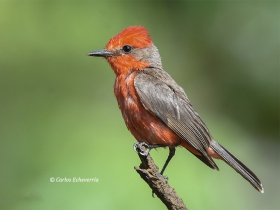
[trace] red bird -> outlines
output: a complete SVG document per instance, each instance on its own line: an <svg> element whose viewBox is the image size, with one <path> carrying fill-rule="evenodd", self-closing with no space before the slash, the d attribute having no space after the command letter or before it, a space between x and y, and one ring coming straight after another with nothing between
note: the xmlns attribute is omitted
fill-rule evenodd
<svg viewBox="0 0 280 210"><path fill-rule="evenodd" d="M255 188L263 194L264 190L260 181L257 176L231 153L213 139L208 129L198 114L194 109L183 89L172 79L170 75L163 70L160 56L157 48L153 43L146 28L139 26L132 26L125 29L115 37L111 38L104 49L88 53L89 56L104 57L110 64L116 75L114 87L114 91L118 104L127 127L138 142L144 142L152 148L160 146L169 147L169 155L161 173L162 174L167 165L175 153L175 147L180 146L184 147L212 169L220 170L212 158L220 159L224 161L248 181Z"/></svg>

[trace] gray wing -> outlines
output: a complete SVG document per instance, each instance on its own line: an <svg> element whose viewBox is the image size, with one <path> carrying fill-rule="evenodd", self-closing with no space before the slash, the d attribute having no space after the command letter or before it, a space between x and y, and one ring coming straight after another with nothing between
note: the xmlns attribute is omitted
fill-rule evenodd
<svg viewBox="0 0 280 210"><path fill-rule="evenodd" d="M135 78L134 83L135 88L145 108L161 120L179 136L200 152L202 156L196 156L209 166L218 170L218 168L212 159L207 153L211 140L211 136L207 128L199 116L195 111L192 106L183 89L163 70L155 68L146 68L145 70L139 71Z"/></svg>

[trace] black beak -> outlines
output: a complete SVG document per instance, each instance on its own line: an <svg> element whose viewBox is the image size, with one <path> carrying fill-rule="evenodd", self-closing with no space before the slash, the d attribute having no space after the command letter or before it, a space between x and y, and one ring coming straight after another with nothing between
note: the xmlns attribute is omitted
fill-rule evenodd
<svg viewBox="0 0 280 210"><path fill-rule="evenodd" d="M100 50L94 51L88 53L87 55L90 56L102 57L106 57L113 56L113 53L105 49Z"/></svg>

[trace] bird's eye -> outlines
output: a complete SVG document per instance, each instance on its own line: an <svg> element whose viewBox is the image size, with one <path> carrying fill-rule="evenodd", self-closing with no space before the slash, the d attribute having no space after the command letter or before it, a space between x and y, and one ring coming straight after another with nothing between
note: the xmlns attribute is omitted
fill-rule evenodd
<svg viewBox="0 0 280 210"><path fill-rule="evenodd" d="M125 53L129 53L132 49L133 48L129 45L124 45L123 48L122 48Z"/></svg>

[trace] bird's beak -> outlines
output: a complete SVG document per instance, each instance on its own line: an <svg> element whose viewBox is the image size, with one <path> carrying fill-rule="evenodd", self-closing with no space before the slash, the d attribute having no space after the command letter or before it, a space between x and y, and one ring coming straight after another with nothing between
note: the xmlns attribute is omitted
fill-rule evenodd
<svg viewBox="0 0 280 210"><path fill-rule="evenodd" d="M90 56L102 57L106 57L113 56L113 53L107 50L108 49L103 49L101 50L93 51L88 53L87 55Z"/></svg>

